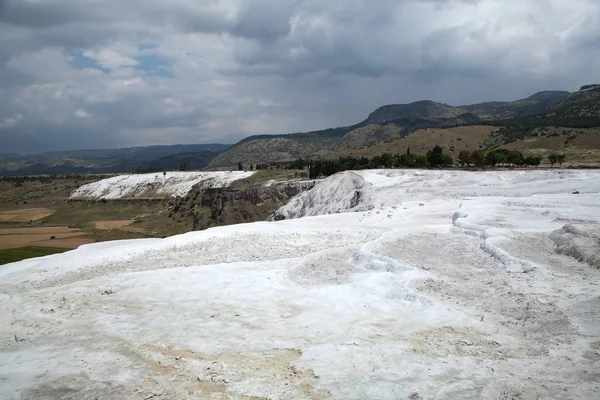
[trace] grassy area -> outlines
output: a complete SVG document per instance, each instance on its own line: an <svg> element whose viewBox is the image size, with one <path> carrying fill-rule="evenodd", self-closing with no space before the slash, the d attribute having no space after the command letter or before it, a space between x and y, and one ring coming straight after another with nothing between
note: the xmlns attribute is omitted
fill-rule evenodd
<svg viewBox="0 0 600 400"><path fill-rule="evenodd" d="M56 248L48 247L28 246L26 247L15 248L9 249L4 249L0 250L0 265L23 260L29 258L40 257L53 254L62 253L71 249Z"/></svg>
<svg viewBox="0 0 600 400"><path fill-rule="evenodd" d="M144 204L132 202L70 202L72 203L61 204L53 214L43 219L43 221L53 224L65 224L75 226L83 226L91 222L96 221L115 220L132 219L142 215L151 214L165 207L160 203Z"/></svg>

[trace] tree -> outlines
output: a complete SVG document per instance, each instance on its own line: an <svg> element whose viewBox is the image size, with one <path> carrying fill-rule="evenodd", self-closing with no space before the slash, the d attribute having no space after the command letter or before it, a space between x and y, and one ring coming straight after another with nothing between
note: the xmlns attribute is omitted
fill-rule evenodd
<svg viewBox="0 0 600 400"><path fill-rule="evenodd" d="M185 163L181 163L179 166L179 171L186 171L187 168Z"/></svg>
<svg viewBox="0 0 600 400"><path fill-rule="evenodd" d="M552 168L556 162L557 163L559 160L559 154L557 153L551 153L548 157L549 162L550 160L551 166Z"/></svg>
<svg viewBox="0 0 600 400"><path fill-rule="evenodd" d="M539 166L542 160L542 157L538 156L529 156L524 159L524 164L530 166Z"/></svg>
<svg viewBox="0 0 600 400"><path fill-rule="evenodd" d="M561 167L563 162L564 162L566 158L566 154L562 153L564 154L559 154L558 157L557 161L558 161L560 167Z"/></svg>
<svg viewBox="0 0 600 400"><path fill-rule="evenodd" d="M510 151L507 156L507 157L506 161L510 164L518 166L519 165L523 165L523 154L518 151Z"/></svg>
<svg viewBox="0 0 600 400"><path fill-rule="evenodd" d="M379 160L382 167L387 168L392 168L394 165L394 157L389 153L385 153L381 155Z"/></svg>
<svg viewBox="0 0 600 400"><path fill-rule="evenodd" d="M406 155L410 155L411 154L410 149L410 147L407 147Z"/></svg>
<svg viewBox="0 0 600 400"><path fill-rule="evenodd" d="M471 152L470 162L477 167L483 167L485 164L485 158L486 156L484 152L479 150L478 150Z"/></svg>
<svg viewBox="0 0 600 400"><path fill-rule="evenodd" d="M450 167L452 166L454 161L453 160L452 156L450 154L444 153L442 156L440 166L445 167Z"/></svg>
<svg viewBox="0 0 600 400"><path fill-rule="evenodd" d="M471 154L470 152L466 150L462 150L459 154L457 160L461 166L464 166L470 164L470 158Z"/></svg>
<svg viewBox="0 0 600 400"><path fill-rule="evenodd" d="M426 156L429 164L433 167L437 167L441 165L442 165L443 155L443 150L439 145L435 145L433 149L427 152Z"/></svg>
<svg viewBox="0 0 600 400"><path fill-rule="evenodd" d="M496 152L492 151L490 153L489 151L485 157L485 161L487 165L494 167L498 162L498 160L496 156Z"/></svg>
<svg viewBox="0 0 600 400"><path fill-rule="evenodd" d="M249 168L250 171L253 171L254 169L253 165L251 164Z"/></svg>
<svg viewBox="0 0 600 400"><path fill-rule="evenodd" d="M243 171L244 167L243 169L243 166L241 162L238 162L238 169L239 171Z"/></svg>

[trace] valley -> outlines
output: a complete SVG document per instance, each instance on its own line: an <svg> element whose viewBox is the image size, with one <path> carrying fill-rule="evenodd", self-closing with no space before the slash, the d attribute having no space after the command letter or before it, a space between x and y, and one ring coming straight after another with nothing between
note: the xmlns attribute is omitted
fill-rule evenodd
<svg viewBox="0 0 600 400"><path fill-rule="evenodd" d="M310 189L314 183L299 180L297 171L276 170L265 171L175 172L128 175L109 177L83 175L79 178L53 177L33 177L18 184L9 180L0 181L0 264L4 253L6 262L18 261L16 254L24 258L38 256L46 250L49 254L76 248L84 244L116 240L143 238L160 238L215 226L264 220L270 217L276 209L301 191Z"/></svg>

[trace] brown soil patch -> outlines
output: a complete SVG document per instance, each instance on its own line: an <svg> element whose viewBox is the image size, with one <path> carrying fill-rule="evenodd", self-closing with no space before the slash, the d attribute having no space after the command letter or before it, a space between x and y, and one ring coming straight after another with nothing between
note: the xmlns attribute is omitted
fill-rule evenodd
<svg viewBox="0 0 600 400"><path fill-rule="evenodd" d="M0 249L4 249L31 246L40 246L69 248L76 248L83 244L93 243L94 241L83 232L77 229L61 226L57 227L19 228L0 228ZM56 239L50 239L53 235Z"/></svg>
<svg viewBox="0 0 600 400"><path fill-rule="evenodd" d="M0 211L0 222L23 222L36 221L52 214L54 211L46 208L28 208L24 209L17 209L4 211Z"/></svg>
<svg viewBox="0 0 600 400"><path fill-rule="evenodd" d="M124 220L104 221L98 221L92 222L92 226L93 225L95 229L102 230L120 229L133 223L133 220L129 219L128 220Z"/></svg>

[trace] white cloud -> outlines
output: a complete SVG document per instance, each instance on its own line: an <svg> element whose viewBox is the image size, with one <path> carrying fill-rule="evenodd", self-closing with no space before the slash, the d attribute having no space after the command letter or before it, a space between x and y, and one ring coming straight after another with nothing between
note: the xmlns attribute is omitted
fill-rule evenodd
<svg viewBox="0 0 600 400"><path fill-rule="evenodd" d="M92 115L90 113L83 109L79 109L74 112L75 117L81 118L83 119L88 118Z"/></svg>
<svg viewBox="0 0 600 400"><path fill-rule="evenodd" d="M101 66L108 69L113 69L123 67L128 67L135 66L139 64L134 58L127 56L116 51L109 49L105 48L98 50L89 50L84 52L83 55L89 58L93 59Z"/></svg>
<svg viewBox="0 0 600 400"><path fill-rule="evenodd" d="M21 114L16 114L16 115L6 118L0 122L0 127L12 127L18 124L23 118Z"/></svg>

